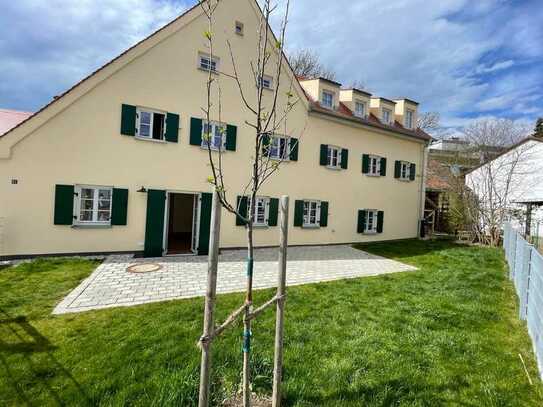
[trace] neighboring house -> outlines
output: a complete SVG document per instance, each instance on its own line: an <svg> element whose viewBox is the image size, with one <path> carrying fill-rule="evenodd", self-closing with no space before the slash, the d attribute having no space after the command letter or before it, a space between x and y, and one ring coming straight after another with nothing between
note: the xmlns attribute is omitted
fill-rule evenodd
<svg viewBox="0 0 543 407"><path fill-rule="evenodd" d="M449 220L449 212L451 208L452 194L456 193L462 189L464 184L464 174L470 170L503 152L503 148L490 146L474 148L469 142L458 137L435 141L430 144L428 152L426 186L425 218L431 223L430 228L437 232L453 232Z"/></svg>
<svg viewBox="0 0 543 407"><path fill-rule="evenodd" d="M0 136L7 132L31 116L33 113L20 111L3 109L0 108Z"/></svg>
<svg viewBox="0 0 543 407"><path fill-rule="evenodd" d="M526 225L526 234L530 236L530 227L533 222L543 222L543 211L541 207L543 203L543 138L533 137L528 137L510 148L491 160L467 172L465 176L466 185L479 199L483 205L492 205L487 201L490 197L499 203L493 206L506 211L506 218L519 225ZM492 192L488 192L491 187Z"/></svg>
<svg viewBox="0 0 543 407"><path fill-rule="evenodd" d="M229 37L245 87L252 83L249 60L255 58L260 11L255 0L228 0L221 2L215 14L218 34L213 61L206 53L204 33L208 22L197 5L83 80L20 125L0 137L0 197L0 218L5 218L0 257L63 253L143 252L147 256L183 253L207 254L211 203L207 149L201 137L206 128L200 108L206 104L205 84L209 68L220 78L222 93L222 123L211 122L214 147L223 149L223 163L230 200L244 209L248 201L240 196L249 178L254 132L244 121L251 118L243 107L235 81L225 74L234 71L224 36ZM423 174L425 150L431 137L415 128L417 104L407 99L391 101L355 89L343 90L340 84L322 79L297 80L285 59L279 95L279 110L287 103L286 93L293 92L301 99L289 115L287 130L270 138L267 153L276 158L284 157L286 161L262 190L257 205L256 246L273 246L279 241L277 198L284 194L291 196L289 243L293 245L331 244L412 238L418 235L424 196ZM234 215L223 213L220 241L221 248L245 247L246 231ZM262 79L263 86L273 86L271 77ZM272 91L265 103L271 103Z"/></svg>

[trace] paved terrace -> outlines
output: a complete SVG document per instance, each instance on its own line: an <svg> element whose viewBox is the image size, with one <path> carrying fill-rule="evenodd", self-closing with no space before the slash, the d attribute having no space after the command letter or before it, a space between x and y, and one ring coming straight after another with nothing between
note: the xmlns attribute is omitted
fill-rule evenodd
<svg viewBox="0 0 543 407"><path fill-rule="evenodd" d="M182 256L151 259L136 259L129 256L109 256L96 270L75 289L54 309L53 314L59 314L122 306L127 306L176 299L196 297L205 295L207 279L207 256ZM288 252L287 281L288 286L369 276L415 270L412 266L370 254L353 248L347 245L332 246L291 247ZM220 255L219 264L217 293L220 294L244 291L246 282L246 250L226 250ZM254 289L276 287L278 270L277 263L278 249L255 249ZM145 269L150 263L160 270L138 273L128 271L128 267Z"/></svg>

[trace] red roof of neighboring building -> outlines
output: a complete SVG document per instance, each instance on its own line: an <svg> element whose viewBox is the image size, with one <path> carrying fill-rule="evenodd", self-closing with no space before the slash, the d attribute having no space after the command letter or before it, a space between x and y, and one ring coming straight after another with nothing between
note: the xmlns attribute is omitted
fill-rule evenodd
<svg viewBox="0 0 543 407"><path fill-rule="evenodd" d="M14 127L29 117L34 114L30 112L16 111L14 110L0 109L0 136L7 132Z"/></svg>

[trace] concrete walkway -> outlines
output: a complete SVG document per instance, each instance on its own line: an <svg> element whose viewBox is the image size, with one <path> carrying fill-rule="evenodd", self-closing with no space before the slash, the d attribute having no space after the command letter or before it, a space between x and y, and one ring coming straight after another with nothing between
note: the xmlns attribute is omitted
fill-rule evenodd
<svg viewBox="0 0 543 407"><path fill-rule="evenodd" d="M175 299L196 297L205 295L207 275L207 256L189 256L167 257L152 259L135 259L129 256L109 256L94 272L75 289L54 309L53 314L59 314L122 306L126 306ZM346 245L330 246L290 247L288 253L287 286L369 276L405 271L416 270L412 266L366 253ZM217 292L220 294L243 291L245 287L246 269L245 261L246 250L226 250L220 257ZM275 287L277 283L277 249L255 249L254 288L259 289ZM127 269L153 270L160 267L160 270L137 273Z"/></svg>

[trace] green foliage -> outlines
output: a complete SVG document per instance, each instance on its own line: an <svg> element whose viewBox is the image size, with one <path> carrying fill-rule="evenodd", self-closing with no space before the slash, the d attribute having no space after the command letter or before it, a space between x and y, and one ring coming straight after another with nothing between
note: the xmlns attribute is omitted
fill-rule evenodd
<svg viewBox="0 0 543 407"><path fill-rule="evenodd" d="M538 406L543 405L542 390L526 328L517 318L516 295L507 277L501 250L460 246L444 241L401 241L359 246L364 250L418 266L419 271L317 284L289 287L286 308L284 375L285 406L292 406ZM197 406L200 354L195 344L201 333L204 298L174 301L56 316L50 315L52 308L98 264L82 260L40 260L0 272L0 364L0 405L145 406ZM212 404L216 406L239 388L241 363L241 328L239 324L217 341L213 351ZM254 322L252 354L255 392L271 393L271 382L275 317L273 312L266 312ZM217 321L221 321L244 300L242 293L218 297ZM261 304L273 294L272 289L255 292L255 304ZM523 355L535 385L529 386L518 353Z"/></svg>

